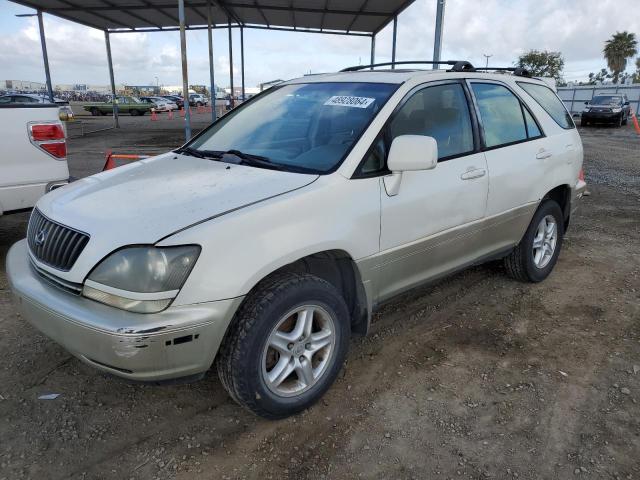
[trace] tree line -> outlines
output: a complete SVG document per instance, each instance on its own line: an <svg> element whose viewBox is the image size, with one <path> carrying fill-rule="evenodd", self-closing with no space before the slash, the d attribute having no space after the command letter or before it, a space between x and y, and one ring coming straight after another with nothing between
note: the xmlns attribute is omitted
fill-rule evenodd
<svg viewBox="0 0 640 480"><path fill-rule="evenodd" d="M630 77L633 83L640 83L640 57L636 58L635 63L636 71L632 73L626 73L628 61L638 54L638 42L634 33L625 31L617 32L609 39L605 43L603 50L603 56L606 61L608 68L603 68L598 72L589 73L586 84L594 84L610 79L615 83L626 83ZM561 52L531 50L520 56L515 64L528 70L535 76L551 77L555 79L559 86L566 85L563 78L564 59ZM578 82L582 84L586 82Z"/></svg>

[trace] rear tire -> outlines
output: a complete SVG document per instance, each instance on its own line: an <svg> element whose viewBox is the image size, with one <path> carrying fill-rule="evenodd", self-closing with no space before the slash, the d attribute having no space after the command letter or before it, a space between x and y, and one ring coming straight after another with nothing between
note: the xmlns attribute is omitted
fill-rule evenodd
<svg viewBox="0 0 640 480"><path fill-rule="evenodd" d="M522 240L504 260L505 268L509 276L517 280L525 282L540 282L548 277L555 265L561 249L564 232L564 221L561 208L554 200L546 199L541 204L534 215L528 228ZM550 235L551 224L554 224L555 236Z"/></svg>
<svg viewBox="0 0 640 480"><path fill-rule="evenodd" d="M621 124L626 126L628 124L628 120L629 116L627 114L626 118L625 116L622 122L623 123Z"/></svg>
<svg viewBox="0 0 640 480"><path fill-rule="evenodd" d="M98 116L100 115L100 111L96 108L95 107L90 109L90 112L92 116Z"/></svg>
<svg viewBox="0 0 640 480"><path fill-rule="evenodd" d="M245 408L262 417L272 419L284 418L308 408L321 398L338 376L348 350L350 334L350 317L345 301L333 285L318 277L308 274L285 273L275 275L265 280L245 299L228 330L219 351L216 365L222 384L234 400Z"/></svg>
<svg viewBox="0 0 640 480"><path fill-rule="evenodd" d="M131 116L137 116L141 113L137 110L131 110L130 113Z"/></svg>
<svg viewBox="0 0 640 480"><path fill-rule="evenodd" d="M583 127L587 127L589 125L589 121L587 120L582 120L581 118L581 126Z"/></svg>

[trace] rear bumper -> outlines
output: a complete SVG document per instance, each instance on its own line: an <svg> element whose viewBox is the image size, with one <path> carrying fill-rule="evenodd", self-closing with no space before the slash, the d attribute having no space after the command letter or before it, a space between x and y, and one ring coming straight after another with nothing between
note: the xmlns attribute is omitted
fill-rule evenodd
<svg viewBox="0 0 640 480"><path fill-rule="evenodd" d="M571 208L571 215L577 210L579 203L580 199L584 196L587 186L586 182L582 180L578 180L572 189Z"/></svg>
<svg viewBox="0 0 640 480"><path fill-rule="evenodd" d="M208 370L214 359L225 332L242 298L175 307L156 314L137 314L119 310L61 290L46 281L36 273L29 262L26 241L22 240L10 249L6 261L7 275L19 309L23 317L44 334L62 346L79 359L99 369L128 379L144 381L159 381L195 375Z"/></svg>

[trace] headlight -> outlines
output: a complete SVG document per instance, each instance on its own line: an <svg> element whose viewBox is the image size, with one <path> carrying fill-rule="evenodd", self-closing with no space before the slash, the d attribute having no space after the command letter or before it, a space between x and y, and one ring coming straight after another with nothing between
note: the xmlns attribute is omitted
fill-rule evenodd
<svg viewBox="0 0 640 480"><path fill-rule="evenodd" d="M613 109L612 107L612 112L615 113L619 113L623 110L622 109L621 107L614 107Z"/></svg>
<svg viewBox="0 0 640 480"><path fill-rule="evenodd" d="M200 253L200 247L195 245L167 247L140 246L128 247L113 253L101 262L90 274L84 284L82 294L86 297L111 306L138 313L154 313L164 310L177 295L192 269Z"/></svg>

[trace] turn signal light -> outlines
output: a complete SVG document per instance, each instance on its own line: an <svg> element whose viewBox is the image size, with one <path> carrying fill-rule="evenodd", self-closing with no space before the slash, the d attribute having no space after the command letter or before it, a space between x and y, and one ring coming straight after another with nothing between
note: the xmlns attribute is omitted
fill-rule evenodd
<svg viewBox="0 0 640 480"><path fill-rule="evenodd" d="M54 158L62 160L66 159L66 145L65 132L60 122L30 122L28 125L29 136L32 144L54 157Z"/></svg>

